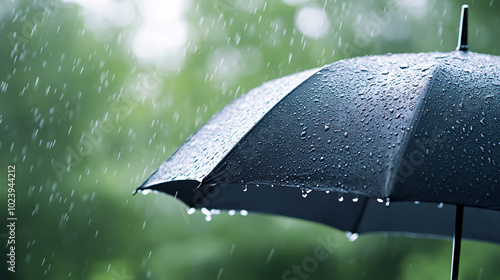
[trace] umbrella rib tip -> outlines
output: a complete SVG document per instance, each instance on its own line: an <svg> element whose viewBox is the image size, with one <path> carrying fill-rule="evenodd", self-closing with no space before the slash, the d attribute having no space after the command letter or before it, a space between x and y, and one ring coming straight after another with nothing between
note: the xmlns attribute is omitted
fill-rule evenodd
<svg viewBox="0 0 500 280"><path fill-rule="evenodd" d="M459 31L459 35L458 42L457 50L462 51L467 51L468 49L468 33L468 10L469 6L467 5L462 5L461 16Z"/></svg>

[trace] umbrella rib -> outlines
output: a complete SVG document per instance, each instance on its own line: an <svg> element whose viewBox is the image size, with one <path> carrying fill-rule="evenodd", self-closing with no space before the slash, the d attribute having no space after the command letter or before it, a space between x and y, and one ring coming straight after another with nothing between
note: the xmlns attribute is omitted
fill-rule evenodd
<svg viewBox="0 0 500 280"><path fill-rule="evenodd" d="M359 227L362 220L364 216L367 207L368 201L369 203L370 198L367 197L366 200L365 198L361 207L361 210L354 224L354 226L352 232L353 233L358 233Z"/></svg>
<svg viewBox="0 0 500 280"><path fill-rule="evenodd" d="M214 185L210 185L208 186L208 190L202 193L202 196L192 202L194 202L194 207L197 207L202 202L209 198L207 194L211 193L218 185L216 184ZM199 189L202 185L202 183L200 183L200 184L197 188Z"/></svg>

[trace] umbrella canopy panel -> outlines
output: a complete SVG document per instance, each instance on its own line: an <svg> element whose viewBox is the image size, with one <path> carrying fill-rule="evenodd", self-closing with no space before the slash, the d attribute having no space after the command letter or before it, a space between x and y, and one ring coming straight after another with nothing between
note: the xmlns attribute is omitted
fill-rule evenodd
<svg viewBox="0 0 500 280"><path fill-rule="evenodd" d="M497 57L466 52L456 52L456 54L442 59L440 64L433 72L432 82L424 98L424 105L412 138L408 144L397 173L394 173L394 184L390 194L392 200L416 200L440 202L500 210L500 59Z"/></svg>

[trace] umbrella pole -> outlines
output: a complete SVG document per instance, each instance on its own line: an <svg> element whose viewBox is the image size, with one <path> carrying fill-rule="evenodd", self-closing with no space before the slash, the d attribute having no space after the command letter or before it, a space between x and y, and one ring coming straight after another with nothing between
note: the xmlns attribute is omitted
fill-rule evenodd
<svg viewBox="0 0 500 280"><path fill-rule="evenodd" d="M459 263L460 257L461 244L463 225L463 221L464 205L457 205L456 211L455 230L453 240L453 254L452 265L451 280L458 280ZM464 51L468 51L468 11L469 5L462 5L461 17L459 34L459 38L457 50Z"/></svg>
<svg viewBox="0 0 500 280"><path fill-rule="evenodd" d="M455 230L453 240L453 252L452 267L452 271L451 280L457 280L458 278L459 265L461 245L462 234L463 224L463 220L464 206L462 205L457 205L456 212Z"/></svg>

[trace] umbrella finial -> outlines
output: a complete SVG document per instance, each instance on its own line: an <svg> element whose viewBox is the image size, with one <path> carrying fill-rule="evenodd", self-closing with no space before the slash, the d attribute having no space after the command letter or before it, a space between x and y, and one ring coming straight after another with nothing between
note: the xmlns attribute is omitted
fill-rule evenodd
<svg viewBox="0 0 500 280"><path fill-rule="evenodd" d="M467 51L468 49L467 35L468 25L468 10L469 6L467 5L462 5L461 18L459 33L459 36L457 50L463 51Z"/></svg>

